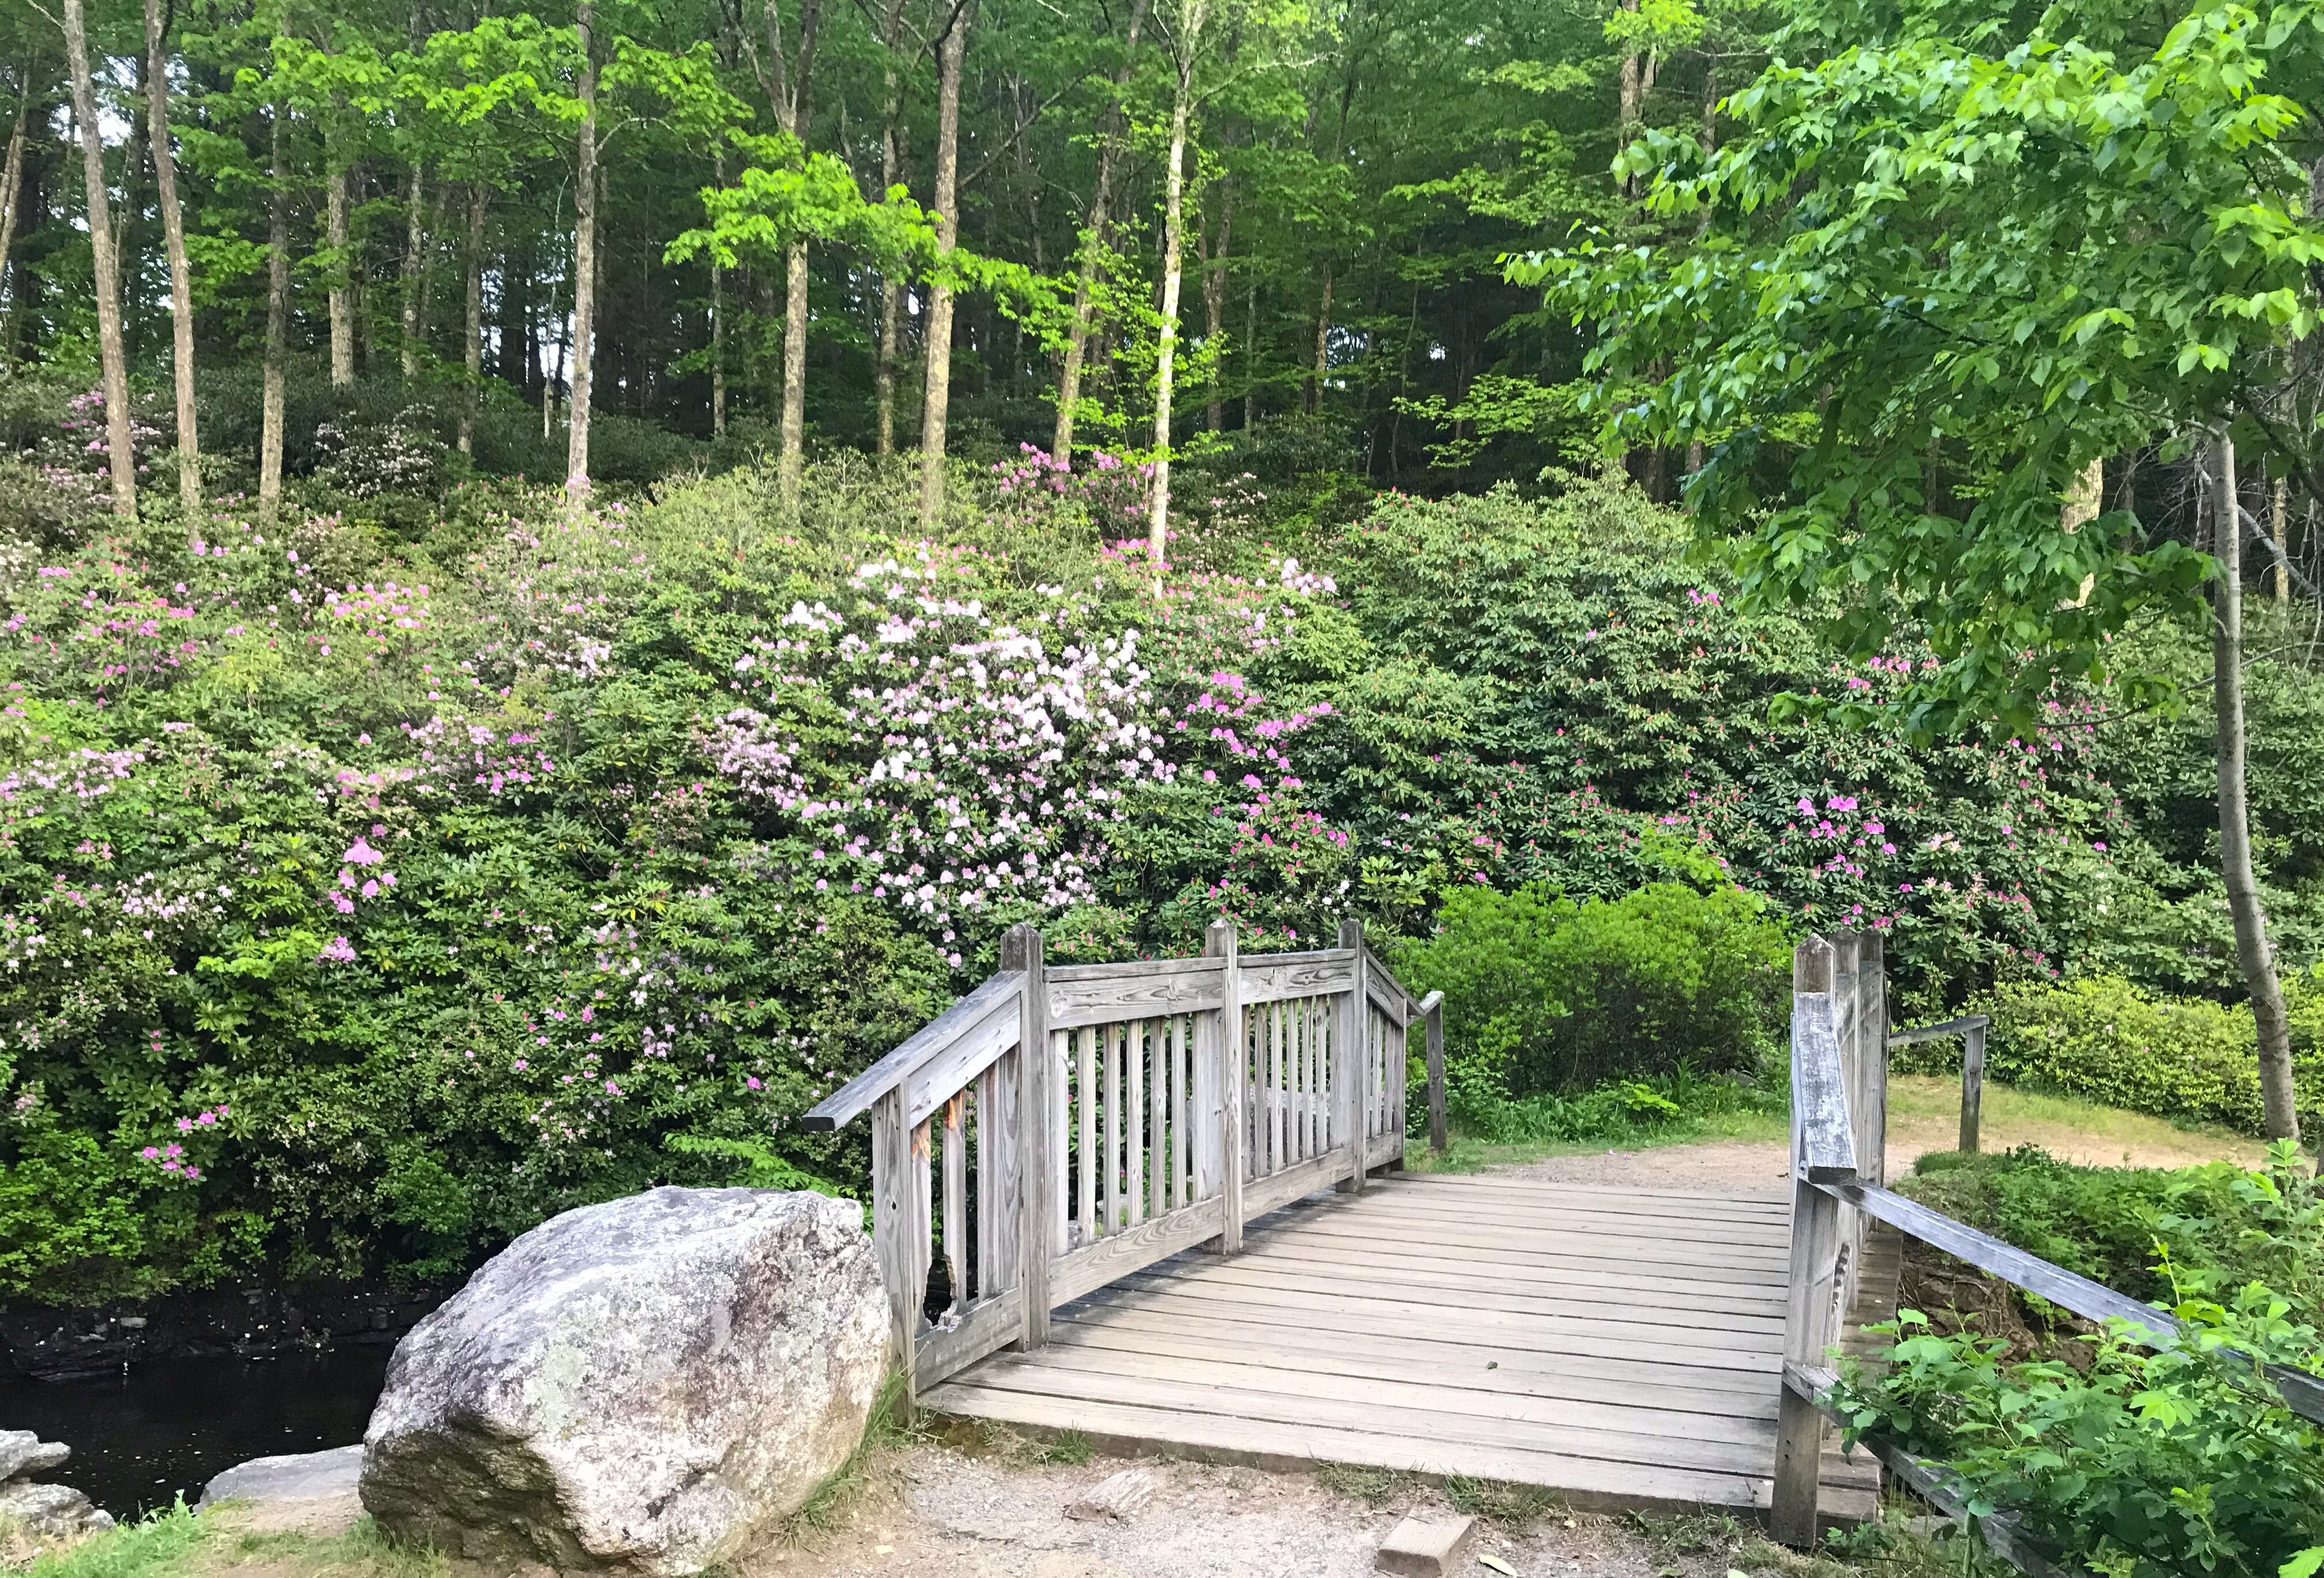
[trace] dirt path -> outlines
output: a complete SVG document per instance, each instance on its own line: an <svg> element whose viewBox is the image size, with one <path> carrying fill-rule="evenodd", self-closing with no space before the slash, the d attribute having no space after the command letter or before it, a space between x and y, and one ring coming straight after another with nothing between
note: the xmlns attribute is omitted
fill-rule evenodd
<svg viewBox="0 0 2324 1578"><path fill-rule="evenodd" d="M972 1457L941 1446L921 1444L899 1456L889 1488L861 1498L835 1527L800 1546L761 1551L739 1564L744 1578L1368 1578L1379 1542L1404 1515L1452 1516L1441 1491L1388 1479L1386 1492L1372 1501L1327 1490L1315 1477L1164 1461L1139 1463L1099 1458L1069 1467ZM1703 1540L1704 1528L1674 1529L1655 1540L1613 1519L1559 1514L1536 1518L1522 1534L1483 1523L1462 1575L1489 1573L1473 1555L1493 1554L1522 1578L1720 1578L1726 1569L1726 1540ZM1068 1518L1065 1507L1108 1474L1140 1467L1159 1481L1153 1499L1126 1523Z"/></svg>

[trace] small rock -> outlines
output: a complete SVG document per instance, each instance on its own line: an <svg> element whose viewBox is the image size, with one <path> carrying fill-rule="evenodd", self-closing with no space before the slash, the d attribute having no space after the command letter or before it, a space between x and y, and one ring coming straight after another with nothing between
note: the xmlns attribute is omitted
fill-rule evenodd
<svg viewBox="0 0 2324 1578"><path fill-rule="evenodd" d="M109 1514L96 1507L84 1493L69 1486L16 1481L0 1485L0 1517L16 1521L35 1536L63 1538L111 1528L115 1522Z"/></svg>
<svg viewBox="0 0 2324 1578"><path fill-rule="evenodd" d="M364 1512L357 1493L364 1448L359 1444L310 1453L276 1455L254 1459L227 1469L207 1483L198 1504L206 1508L229 1500L246 1505L240 1526L256 1531L293 1531L318 1535L344 1532L358 1520Z"/></svg>
<svg viewBox="0 0 2324 1578"><path fill-rule="evenodd" d="M1463 1516L1443 1519L1403 1518L1383 1543L1374 1561L1377 1571L1406 1578L1443 1578L1453 1572L1474 1532L1474 1518Z"/></svg>
<svg viewBox="0 0 2324 1578"><path fill-rule="evenodd" d="M60 1443L42 1443L34 1432L27 1430L0 1430L0 1481L6 1481L59 1467L69 1457L69 1446Z"/></svg>
<svg viewBox="0 0 2324 1578"><path fill-rule="evenodd" d="M1118 1472L1092 1487L1065 1508L1066 1516L1074 1519L1126 1521L1144 1507L1158 1489L1159 1480L1150 1470L1133 1468Z"/></svg>

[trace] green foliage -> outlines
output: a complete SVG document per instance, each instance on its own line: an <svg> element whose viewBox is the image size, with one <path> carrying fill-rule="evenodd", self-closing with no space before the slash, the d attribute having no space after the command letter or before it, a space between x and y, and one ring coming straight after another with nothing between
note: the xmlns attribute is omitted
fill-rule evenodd
<svg viewBox="0 0 2324 1578"><path fill-rule="evenodd" d="M2119 977L2101 976L2052 983L2004 983L1986 1005L1993 1016L1986 1066L1991 1077L2170 1119L2225 1123L2249 1134L2261 1131L2261 1110L2254 1022L2248 1007L2197 999L2158 997ZM2287 994L2301 1032L2294 1052L2295 1085L2302 1114L2324 1107L2324 1050L2316 1033L2324 1024L2324 977L2304 972L2287 976ZM1933 1065L1947 1054L1932 1048L1900 1056L1896 1066L1908 1071Z"/></svg>
<svg viewBox="0 0 2324 1578"><path fill-rule="evenodd" d="M1447 895L1435 935L1397 953L1398 975L1415 991L1445 992L1448 1077L1461 1098L1587 1091L1613 1076L1754 1069L1765 1062L1788 998L1789 941L1757 898L1729 886L1707 893L1665 881L1612 900L1569 900L1532 886L1508 894L1475 887ZM1588 1097L1630 1103L1637 1117L1657 1110L1642 1086Z"/></svg>

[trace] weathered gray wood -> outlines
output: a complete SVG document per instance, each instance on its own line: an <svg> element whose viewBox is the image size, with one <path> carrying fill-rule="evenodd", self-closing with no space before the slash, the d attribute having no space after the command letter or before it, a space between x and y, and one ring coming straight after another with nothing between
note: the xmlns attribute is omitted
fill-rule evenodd
<svg viewBox="0 0 2324 1578"><path fill-rule="evenodd" d="M1223 966L1218 959L1206 955L1120 962L1054 965L1048 968L1046 978L1054 989L1060 986L1184 976L1206 979L1219 975Z"/></svg>
<svg viewBox="0 0 2324 1578"><path fill-rule="evenodd" d="M1965 1152L1975 1153L1979 1149L1982 1094L1986 1056L1987 1025L1981 1022L1965 1028L1959 1148ZM1977 1016L1981 1021L1986 1016Z"/></svg>
<svg viewBox="0 0 2324 1578"><path fill-rule="evenodd" d="M890 1362L902 1377L908 1400L913 1389L914 1338L921 1320L927 1249L927 1158L924 1146L915 1149L915 1130L903 1122L901 1092L892 1086L875 1102L872 1132L874 1247L889 1303Z"/></svg>
<svg viewBox="0 0 2324 1578"><path fill-rule="evenodd" d="M1442 1154L1450 1145L1446 1104L1445 1067L1442 991L1432 991L1418 1005L1425 1025L1430 1145L1432 1149Z"/></svg>
<svg viewBox="0 0 2324 1578"><path fill-rule="evenodd" d="M957 1310L968 1302L968 1278L971 1269L968 1252L967 1152L964 1094L956 1094L943 1106L942 1140L942 1238L953 1310Z"/></svg>
<svg viewBox="0 0 2324 1578"><path fill-rule="evenodd" d="M820 1102L799 1120L802 1130L823 1131L835 1130L870 1109L879 1097L898 1087L913 1072L935 1057L962 1034L981 1022L996 1003L1022 989L1022 976L1011 972L999 972L869 1068Z"/></svg>
<svg viewBox="0 0 2324 1578"><path fill-rule="evenodd" d="M1810 937L1795 948L1792 1044L1793 1125L1798 1140L1794 1154L1808 1177L1819 1182L1847 1181L1856 1177L1855 1148L1832 1001L1832 948L1823 938Z"/></svg>
<svg viewBox="0 0 2324 1578"><path fill-rule="evenodd" d="M1259 1010L1262 1065L1265 1071L1265 1124L1267 1142L1264 1172L1278 1171L1288 1160L1287 1121L1289 1117L1286 1082L1284 1038L1286 1004L1278 1001L1266 1004Z"/></svg>
<svg viewBox="0 0 2324 1578"><path fill-rule="evenodd" d="M1889 1032L1886 1043L1892 1047L1964 1033L1973 1027L1981 1028L1990 1024L1989 1015L1971 1014L1930 1025Z"/></svg>
<svg viewBox="0 0 2324 1578"><path fill-rule="evenodd" d="M1117 1021L1145 1016L1214 1009L1222 999L1224 974L1215 963L1200 960L1147 961L1135 974L1087 974L1061 982L1063 968L1050 973L1047 985L1052 1026L1073 1027ZM1078 966L1081 971L1124 971L1130 966Z"/></svg>
<svg viewBox="0 0 2324 1578"><path fill-rule="evenodd" d="M1803 1367L1821 1365L1837 1335L1834 1320L1839 1223L1835 1200L1803 1178L1795 1185L1783 1357ZM1775 1446L1770 1520L1771 1535L1778 1542L1804 1549L1816 1539L1823 1419L1813 1406L1786 1389L1782 1398Z"/></svg>
<svg viewBox="0 0 2324 1578"><path fill-rule="evenodd" d="M1206 932L1205 954L1224 960L1222 1006L1211 1018L1215 1029L1211 1040L1214 1056L1206 1061L1214 1084L1216 1122L1205 1121L1203 1131L1206 1141L1215 1136L1217 1169L1214 1186L1222 1205L1219 1251L1231 1254L1241 1249L1244 1202L1246 1122L1244 1106L1248 1066L1238 943L1231 921L1215 921Z"/></svg>
<svg viewBox="0 0 2324 1578"><path fill-rule="evenodd" d="M1345 1182L1352 1167L1351 1156L1344 1148L1280 1170L1248 1186L1243 1201L1246 1221L1262 1215L1307 1194Z"/></svg>
<svg viewBox="0 0 2324 1578"><path fill-rule="evenodd" d="M967 1366L1021 1339L1025 1326L1022 1288L1013 1287L979 1301L952 1325L926 1328L918 1333L915 1377L921 1389L936 1385Z"/></svg>
<svg viewBox="0 0 2324 1578"><path fill-rule="evenodd" d="M1101 1189L1102 1235L1113 1233L1126 1225L1123 1197L1122 1131L1122 1027L1111 1024L1097 1029L1102 1068L1102 1168Z"/></svg>
<svg viewBox="0 0 2324 1578"><path fill-rule="evenodd" d="M1050 1249L1051 1259L1065 1253L1071 1244L1074 1189L1072 1175L1072 1032L1052 1029L1045 1075L1049 1082L1048 1121L1051 1139L1052 1186Z"/></svg>
<svg viewBox="0 0 2324 1578"><path fill-rule="evenodd" d="M969 1025L945 1047L905 1077L906 1120L916 1124L933 1116L955 1094L967 1088L981 1073L1017 1043L1020 1010L1014 995L1003 997L990 1005L980 1019Z"/></svg>
<svg viewBox="0 0 2324 1578"><path fill-rule="evenodd" d="M1010 1261L1010 1286L1020 1292L1019 1344L1028 1351L1038 1350L1049 1342L1049 1273L1054 1236L1062 1224L1065 1155L1062 1129L1062 1093L1053 1090L1059 1063L1047 1023L1043 941L1037 929L1020 922L1002 937L1001 964L1023 974L1011 1131L1010 1174L1015 1186L1016 1230Z"/></svg>
<svg viewBox="0 0 2324 1578"><path fill-rule="evenodd" d="M1099 1235L1097 1188L1103 1167L1098 1152L1098 1124L1100 1109L1096 1069L1097 1030L1093 1027L1082 1027L1077 1033L1077 1066L1074 1098L1077 1122L1076 1136L1077 1230L1079 1242L1089 1242Z"/></svg>
<svg viewBox="0 0 2324 1578"><path fill-rule="evenodd" d="M1128 1223L1133 1225L1147 1219L1148 1129L1148 1105L1146 1090L1146 1035L1150 1020L1136 1020L1126 1025L1124 1113L1127 1134L1124 1164Z"/></svg>
<svg viewBox="0 0 2324 1578"><path fill-rule="evenodd" d="M1860 1104L1858 1109L1856 1132L1859 1179L1885 1185L1888 1075L1888 1025L1884 934L1875 929L1861 932L1858 955L1859 1038L1858 1046Z"/></svg>
<svg viewBox="0 0 2324 1578"><path fill-rule="evenodd" d="M1351 992L1360 966L1354 955L1337 950L1331 955L1307 962L1289 963L1298 955L1255 955L1243 958L1238 970L1237 994L1245 1006L1305 996Z"/></svg>
<svg viewBox="0 0 2324 1578"><path fill-rule="evenodd" d="M1190 1203L1191 1130L1194 1112L1193 1094L1189 1082L1188 1048L1189 1017L1175 1014L1168 1021L1169 1100L1171 1195L1169 1203L1174 1210Z"/></svg>
<svg viewBox="0 0 2324 1578"><path fill-rule="evenodd" d="M1222 1223L1218 1201L1203 1201L1078 1248L1064 1257L1052 1268L1051 1290L1054 1309L1218 1235Z"/></svg>
<svg viewBox="0 0 2324 1578"><path fill-rule="evenodd" d="M1336 1110L1334 1128L1342 1136L1351 1165L1347 1177L1334 1186L1346 1193L1361 1194L1367 1173L1364 1156L1367 1130L1363 1108L1368 1084L1366 1066L1369 1060L1368 1003L1362 980L1363 945L1361 921L1351 916L1341 922L1339 932L1340 946L1351 955L1352 988L1339 1003L1335 1027L1340 1046L1334 1081L1343 1087Z"/></svg>
<svg viewBox="0 0 2324 1578"><path fill-rule="evenodd" d="M1172 1020L1159 1018L1147 1020L1145 1060L1148 1106L1147 1149L1144 1159L1148 1215L1161 1216L1170 1210L1168 1158L1170 1151L1169 1059L1166 1035Z"/></svg>

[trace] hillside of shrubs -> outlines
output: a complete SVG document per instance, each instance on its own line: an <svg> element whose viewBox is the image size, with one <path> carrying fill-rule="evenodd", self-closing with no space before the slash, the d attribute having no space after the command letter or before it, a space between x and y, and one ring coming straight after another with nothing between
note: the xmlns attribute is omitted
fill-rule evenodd
<svg viewBox="0 0 2324 1578"><path fill-rule="evenodd" d="M1002 930L1032 919L1061 961L1187 952L1222 912L1255 950L1306 946L1354 913L1415 988L1448 991L1457 1100L1480 1125L1521 1103L1586 1129L1593 1099L1650 1117L1673 1092L1778 1092L1790 943L1807 928L1880 927L1904 1018L1994 1001L1996 1072L2174 1115L2251 1122L2250 1034L2211 848L2208 715L2116 713L2104 694L2061 694L2041 737L1911 747L1890 730L1769 721L1783 692L1887 696L1922 651L1843 666L1817 643L1817 610L1742 614L1718 568L1690 557L1683 521L1618 478L1558 472L1480 495L1429 499L1365 488L1358 457L1326 426L1267 422L1182 468L1175 565L1158 598L1137 549L1135 468L1101 463L1069 477L1034 455L995 451L963 464L941 532L918 528L911 475L846 452L813 463L796 521L753 455L677 440L585 512L448 452L438 429L388 413L341 422L273 531L231 494L190 521L154 489L135 528L99 513L78 390L10 388L0 494L0 1297L74 1303L263 1278L420 1280L458 1273L546 1213L659 1182L770 1177L855 1191L868 1171L861 1133L805 1134L797 1116L991 970ZM2290 971L2305 972L2324 936L2324 808L2302 787L2324 738L2324 687L2290 655L2252 667L2253 783L2267 894ZM2316 1091L2324 982L2300 976L2303 1091ZM2191 632L2140 636L2191 677L2207 660Z"/></svg>

